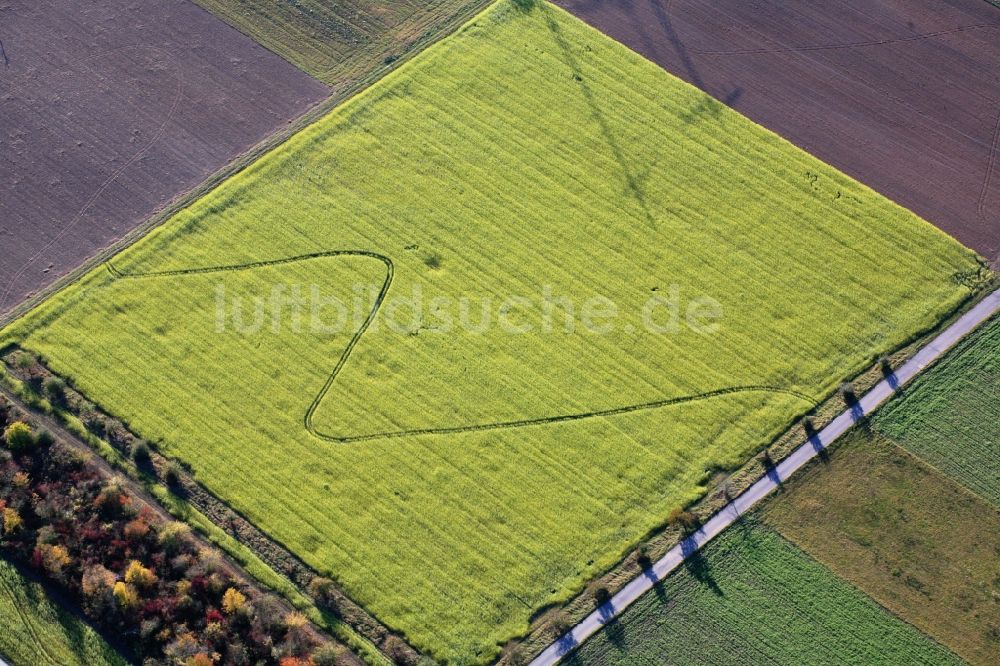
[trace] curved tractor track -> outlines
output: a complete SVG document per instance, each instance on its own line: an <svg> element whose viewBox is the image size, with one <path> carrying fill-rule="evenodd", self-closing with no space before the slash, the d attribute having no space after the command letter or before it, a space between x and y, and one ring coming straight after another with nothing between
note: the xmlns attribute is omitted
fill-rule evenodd
<svg viewBox="0 0 1000 666"><path fill-rule="evenodd" d="M314 423L315 415L360 341L380 312L393 283L396 271L394 262L386 255L367 250L330 250L271 260L229 265L136 273L121 272L110 261L105 264L108 271L115 280L165 279L207 274L246 271L284 265L322 258L343 257L356 257L373 259L383 264L386 270L386 276L369 313L340 356L323 386L313 399L303 417L303 425L310 434L321 440L341 444L346 444L415 436L451 435L455 434L534 427L648 411L736 394L749 393L762 393L790 395L815 408L819 401L805 393L788 388L763 385L737 385L684 396L676 396L655 401L627 405L609 409L554 415L539 418L503 421L434 428L409 429L352 435L339 435L321 432Z"/></svg>

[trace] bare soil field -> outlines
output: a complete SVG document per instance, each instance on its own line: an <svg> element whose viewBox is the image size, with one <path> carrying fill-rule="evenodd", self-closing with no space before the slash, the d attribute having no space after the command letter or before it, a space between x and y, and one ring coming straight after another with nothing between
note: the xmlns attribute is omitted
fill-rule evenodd
<svg viewBox="0 0 1000 666"><path fill-rule="evenodd" d="M327 96L328 88L187 0L101 0L84 4L71 0L43 0L27 3L0 0L0 165L0 312L7 310L139 224L178 195L192 189L212 173Z"/></svg>
<svg viewBox="0 0 1000 666"><path fill-rule="evenodd" d="M1000 265L1000 172L995 174L1000 148L1000 11L982 0L848 0L832 3L798 0L719 0L709 3L685 0L554 0L563 7L744 114L921 215L995 263Z"/></svg>

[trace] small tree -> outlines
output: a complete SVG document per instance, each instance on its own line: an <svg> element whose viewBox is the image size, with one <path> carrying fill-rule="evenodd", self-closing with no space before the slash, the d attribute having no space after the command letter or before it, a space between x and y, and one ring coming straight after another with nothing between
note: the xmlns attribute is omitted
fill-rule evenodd
<svg viewBox="0 0 1000 666"><path fill-rule="evenodd" d="M51 545L43 544L38 547L38 551L42 557L42 562L44 567L49 574L57 578L61 577L65 569L72 564L72 560L67 549L61 545Z"/></svg>
<svg viewBox="0 0 1000 666"><path fill-rule="evenodd" d="M693 512L685 510L676 507L668 516L668 525L679 529L685 533L689 533L695 531L700 524L700 520Z"/></svg>
<svg viewBox="0 0 1000 666"><path fill-rule="evenodd" d="M129 565L124 576L125 582L139 589L149 589L156 583L156 577L151 569L144 567L138 560L133 560Z"/></svg>
<svg viewBox="0 0 1000 666"><path fill-rule="evenodd" d="M548 619L548 624L552 631L557 637L563 635L572 627L572 623L568 615L564 609L556 609L549 614Z"/></svg>
<svg viewBox="0 0 1000 666"><path fill-rule="evenodd" d="M645 571L651 568L653 563L651 557L648 546L644 544L636 550L636 561L640 568Z"/></svg>
<svg viewBox="0 0 1000 666"><path fill-rule="evenodd" d="M126 612L134 609L139 605L140 601L139 595L136 589L132 586L120 581L115 583L113 590L113 595L117 602L120 609Z"/></svg>
<svg viewBox="0 0 1000 666"><path fill-rule="evenodd" d="M47 447L52 445L55 441L54 437L50 431L44 428L40 428L35 438L37 446Z"/></svg>
<svg viewBox="0 0 1000 666"><path fill-rule="evenodd" d="M59 377L50 376L43 382L43 390L46 396L52 404L62 407L66 405L65 384Z"/></svg>
<svg viewBox="0 0 1000 666"><path fill-rule="evenodd" d="M223 596L222 603L222 609L227 615L232 615L240 611L246 604L246 597L238 590L232 587L227 589Z"/></svg>
<svg viewBox="0 0 1000 666"><path fill-rule="evenodd" d="M150 448L148 444L145 440L137 440L132 448L132 456L134 461L139 465L144 465L149 463L151 454Z"/></svg>
<svg viewBox="0 0 1000 666"><path fill-rule="evenodd" d="M182 470L179 464L175 461L171 461L168 465L164 473L164 481L172 488L176 489L180 487L181 483L181 476Z"/></svg>
<svg viewBox="0 0 1000 666"><path fill-rule="evenodd" d="M847 405L852 406L858 403L858 399L854 385L850 382L846 382L841 385L840 392L844 401Z"/></svg>
<svg viewBox="0 0 1000 666"><path fill-rule="evenodd" d="M11 424L4 430L4 440L10 450L16 453L23 452L33 448L36 442L30 426L23 422L19 421Z"/></svg>
<svg viewBox="0 0 1000 666"><path fill-rule="evenodd" d="M9 535L22 527L23 521L18 511L9 507L4 509L2 514L3 522L3 533Z"/></svg>
<svg viewBox="0 0 1000 666"><path fill-rule="evenodd" d="M130 521L123 527L123 534L126 540L133 543L139 542L146 537L150 530L148 523L141 517Z"/></svg>
<svg viewBox="0 0 1000 666"><path fill-rule="evenodd" d="M340 666L341 662L341 657L339 651L333 644L329 643L322 645L313 652L312 656L312 660L315 666Z"/></svg>
<svg viewBox="0 0 1000 666"><path fill-rule="evenodd" d="M166 524L159 529L158 537L158 542L168 554L173 555L181 551L190 542L191 536L191 531L188 525L175 521Z"/></svg>
<svg viewBox="0 0 1000 666"><path fill-rule="evenodd" d="M592 599L597 607L601 606L610 601L611 595L607 587L595 581L588 586L588 594Z"/></svg>

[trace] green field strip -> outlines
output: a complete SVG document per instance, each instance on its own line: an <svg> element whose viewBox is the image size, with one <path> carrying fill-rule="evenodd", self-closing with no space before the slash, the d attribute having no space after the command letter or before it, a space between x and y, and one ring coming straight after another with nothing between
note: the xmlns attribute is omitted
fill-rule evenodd
<svg viewBox="0 0 1000 666"><path fill-rule="evenodd" d="M711 666L766 663L795 665L960 664L960 659L890 613L750 515L740 524L734 526L627 610L625 614L581 646L564 663L577 666L616 665L640 666L669 663Z"/></svg>
<svg viewBox="0 0 1000 666"><path fill-rule="evenodd" d="M952 351L919 379L901 396L889 404L874 420L875 427L930 464L984 498L996 507L1000 507L1000 319L995 318Z"/></svg>
<svg viewBox="0 0 1000 666"><path fill-rule="evenodd" d="M815 465L785 485L785 491L762 509L762 520L839 576L973 665L987 666L995 661L1000 611L994 599L1000 565L1000 514L994 506L881 434L858 429L834 449L824 465Z"/></svg>
<svg viewBox="0 0 1000 666"><path fill-rule="evenodd" d="M10 563L0 558L0 657L8 660L11 666L127 666L128 662L111 647L88 625L50 600L40 584L29 581Z"/></svg>

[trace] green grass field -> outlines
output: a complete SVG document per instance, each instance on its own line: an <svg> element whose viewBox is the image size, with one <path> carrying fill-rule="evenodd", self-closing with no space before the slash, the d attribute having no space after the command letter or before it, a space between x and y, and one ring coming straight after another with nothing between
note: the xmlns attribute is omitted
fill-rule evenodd
<svg viewBox="0 0 1000 666"><path fill-rule="evenodd" d="M790 665L957 664L961 661L907 624L900 621L771 530L750 519L731 528L708 546L703 555L668 577L654 592L646 594L617 621L583 645L567 663L574 666L677 664L715 666L768 663Z"/></svg>
<svg viewBox="0 0 1000 666"><path fill-rule="evenodd" d="M0 656L14 666L124 666L128 663L92 629L80 620L52 603L41 586L26 579L6 561L0 560Z"/></svg>
<svg viewBox="0 0 1000 666"><path fill-rule="evenodd" d="M568 598L660 524L671 509L699 497L714 469L736 466L854 373L947 314L969 294L960 277L977 272L976 256L908 212L740 116L553 6L502 2L168 221L113 261L52 299L0 336L38 352L93 399L193 468L201 481L316 568L337 578L352 596L422 649L455 663L486 662L506 639L521 634L538 607ZM311 309L279 304L277 319L266 302L274 287L362 304L336 332L311 327ZM722 314L713 333L681 322L668 332L673 299L685 308L717 302ZM609 332L583 326L584 300L609 298L621 312ZM261 296L261 329L242 333L233 323L234 297L243 298L243 315L254 320L253 296ZM641 326L643 309L655 295L657 332ZM409 318L401 298L423 300L425 317ZM378 290L387 289L372 326L366 326ZM491 298L492 325L482 326L481 305ZM474 326L458 326L465 296ZM570 300L577 318L572 331L563 326ZM546 293L555 325L546 331Z"/></svg>
<svg viewBox="0 0 1000 666"><path fill-rule="evenodd" d="M932 465L955 479L1000 508L1000 368L1000 318L994 318L979 331L964 341L928 372L916 380L903 396L886 406L875 419L875 427Z"/></svg>
<svg viewBox="0 0 1000 666"><path fill-rule="evenodd" d="M301 0L294 2L263 2L249 3L244 0L194 0L199 4L274 52L326 83L337 87L363 79L410 49L415 42L434 34L452 22L454 17L482 5L482 0L352 0Z"/></svg>
<svg viewBox="0 0 1000 666"><path fill-rule="evenodd" d="M786 492L769 503L763 513L765 522L849 582L873 597L876 601L973 664L992 665L1000 648L1000 606L996 599L1000 586L1000 513L993 507L882 436L856 431L833 451L828 465L818 464L786 484Z"/></svg>

